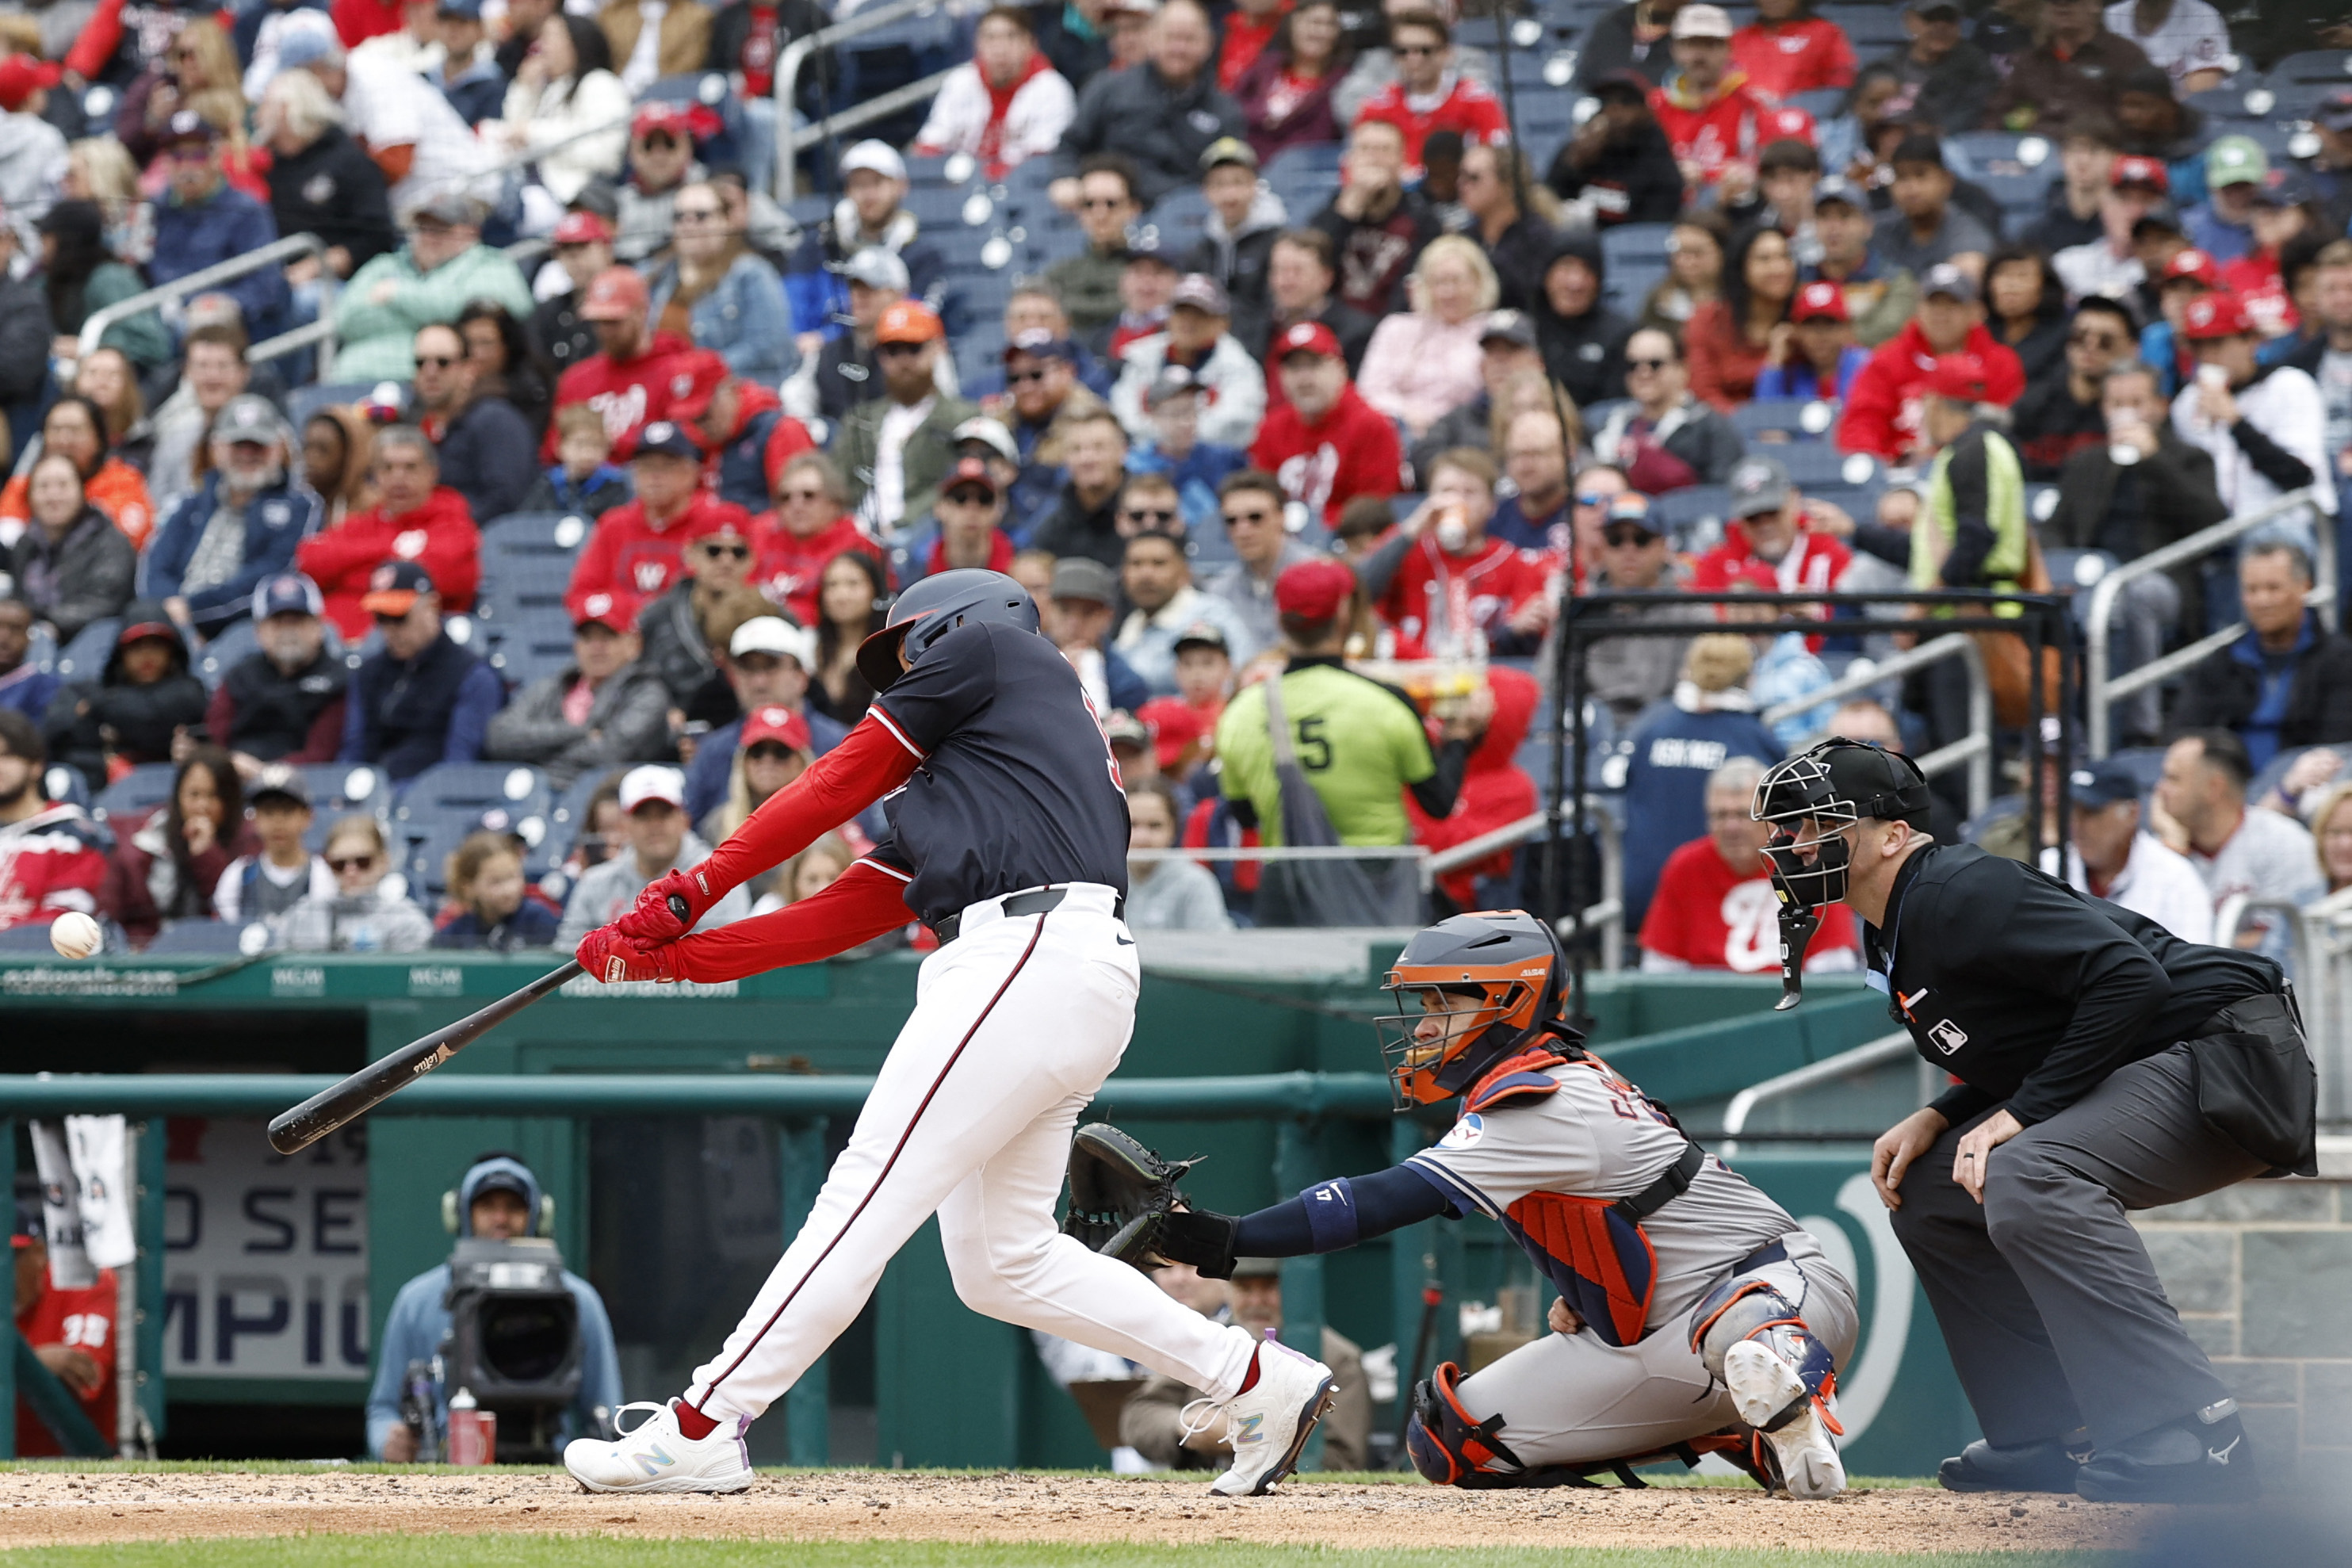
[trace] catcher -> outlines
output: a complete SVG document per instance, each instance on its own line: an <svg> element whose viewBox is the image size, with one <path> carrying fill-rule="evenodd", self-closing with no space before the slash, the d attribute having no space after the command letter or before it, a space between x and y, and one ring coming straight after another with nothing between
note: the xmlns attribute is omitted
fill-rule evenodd
<svg viewBox="0 0 2352 1568"><path fill-rule="evenodd" d="M1561 1016L1563 953L1547 924L1521 911L1461 914L1416 934L1385 980L1400 1016L1381 1020L1382 1051L1401 1106L1462 1098L1460 1117L1441 1142L1387 1171L1318 1184L1293 1199L1241 1217L1179 1208L1173 1184L1188 1167L1160 1163L1114 1129L1088 1129L1074 1148L1072 1223L1130 1262L1164 1258L1223 1279L1241 1258L1331 1252L1423 1219L1481 1213L1501 1223L1559 1293L1548 1319L1553 1331L1466 1379L1448 1362L1414 1389L1408 1445L1415 1467L1433 1481L1471 1488L1578 1485L1604 1471L1630 1480L1633 1466L1720 1452L1763 1484L1805 1499L1834 1496L1845 1487L1832 1401L1836 1366L1852 1352L1857 1326L1854 1289L1786 1212L1688 1139L1667 1113L1587 1051Z"/></svg>

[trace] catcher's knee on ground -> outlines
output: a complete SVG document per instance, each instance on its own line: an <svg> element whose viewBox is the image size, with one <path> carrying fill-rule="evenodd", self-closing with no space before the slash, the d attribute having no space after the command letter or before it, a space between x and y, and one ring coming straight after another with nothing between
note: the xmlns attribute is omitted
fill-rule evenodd
<svg viewBox="0 0 2352 1568"><path fill-rule="evenodd" d="M1702 1437L1671 1443L1648 1452L1567 1463L1527 1463L1502 1436L1507 1424L1500 1414L1478 1417L1463 1401L1458 1366L1447 1362L1412 1391L1412 1416L1406 1432L1407 1450L1418 1472L1432 1482L1471 1489L1491 1489L1595 1485L1592 1478L1609 1474L1629 1487L1644 1485L1633 1473L1637 1467L1671 1461L1696 1466L1702 1451L1727 1446Z"/></svg>
<svg viewBox="0 0 2352 1568"><path fill-rule="evenodd" d="M1770 1279L1748 1273L1727 1279L1702 1299L1692 1313L1691 1344L1712 1378L1724 1379L1726 1353L1741 1342L1755 1341L1772 1352L1795 1373L1800 1388L1783 1407L1751 1424L1760 1430L1774 1431L1796 1418L1809 1404L1820 1405L1831 1432L1843 1432L1828 1413L1825 1401L1835 1392L1836 1360L1829 1344L1808 1325L1798 1304Z"/></svg>

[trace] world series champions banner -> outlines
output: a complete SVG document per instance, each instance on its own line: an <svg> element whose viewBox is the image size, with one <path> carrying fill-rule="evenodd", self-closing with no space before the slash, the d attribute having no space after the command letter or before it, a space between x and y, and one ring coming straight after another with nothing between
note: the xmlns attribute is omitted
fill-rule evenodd
<svg viewBox="0 0 2352 1568"><path fill-rule="evenodd" d="M166 1160L164 1369L171 1380L248 1377L362 1382L369 1375L366 1143L363 1125L347 1128L293 1156L280 1156L268 1148L265 1121L178 1117L168 1120Z"/></svg>

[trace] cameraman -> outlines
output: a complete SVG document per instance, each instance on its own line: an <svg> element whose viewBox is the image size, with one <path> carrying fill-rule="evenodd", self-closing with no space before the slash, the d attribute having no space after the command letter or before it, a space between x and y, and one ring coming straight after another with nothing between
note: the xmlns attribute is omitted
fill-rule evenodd
<svg viewBox="0 0 2352 1568"><path fill-rule="evenodd" d="M417 1435L402 1418L402 1394L406 1368L413 1362L432 1362L451 1334L451 1316L446 1304L451 1271L446 1262L404 1283L389 1314L378 1350L378 1370L366 1407L368 1446L371 1456L386 1462L407 1463L417 1458ZM493 1152L479 1156L465 1173L457 1187L460 1236L509 1241L530 1235L541 1206L541 1187L530 1170L512 1155ZM614 1336L603 1301L593 1286L567 1269L562 1278L576 1300L583 1352L581 1387L564 1423L570 1436L592 1435L600 1429L596 1410L617 1411L623 1402ZM449 1388L436 1385L434 1397L436 1427L445 1424Z"/></svg>

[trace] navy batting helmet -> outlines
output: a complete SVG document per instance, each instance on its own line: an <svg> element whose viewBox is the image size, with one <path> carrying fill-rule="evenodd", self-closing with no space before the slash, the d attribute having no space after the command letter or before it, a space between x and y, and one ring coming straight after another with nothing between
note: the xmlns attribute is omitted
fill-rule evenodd
<svg viewBox="0 0 2352 1568"><path fill-rule="evenodd" d="M968 621L1003 623L1034 634L1039 630L1039 613L1028 591L1009 575L984 569L954 569L926 577L899 595L890 607L887 626L866 638L857 654L858 669L875 692L886 690L902 673L898 658L902 643L911 659L941 637Z"/></svg>

